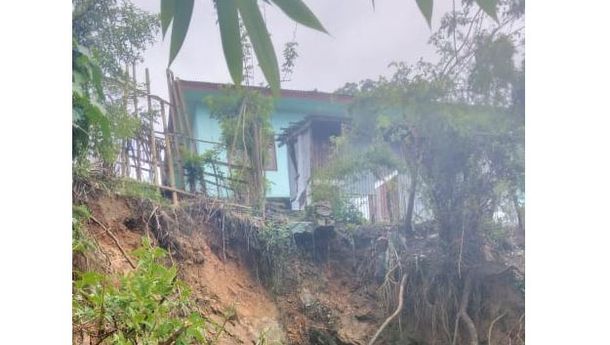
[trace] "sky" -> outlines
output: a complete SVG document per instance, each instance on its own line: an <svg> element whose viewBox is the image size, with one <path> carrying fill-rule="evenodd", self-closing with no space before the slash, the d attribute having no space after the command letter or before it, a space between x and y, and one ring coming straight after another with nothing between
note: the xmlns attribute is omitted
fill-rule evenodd
<svg viewBox="0 0 610 345"><path fill-rule="evenodd" d="M427 42L434 29L438 28L441 16L452 7L450 0L436 0L431 31L418 9L415 0L375 0L375 10L370 0L304 0L330 34L324 34L296 24L276 7L261 3L280 65L282 61L281 52L286 42L293 40L294 34L298 43L296 65L290 81L282 84L282 88L331 92L349 82L357 82L366 78L376 79L381 75L389 75L391 71L387 65L394 61L415 62L421 58L428 61L435 61L437 57L433 48ZM179 79L224 83L231 81L222 50L215 11L211 0L196 0L189 31L181 50L170 68ZM167 95L165 71L168 62L170 33L164 41L159 33L158 41L146 51L143 64L138 67L138 79L142 81L144 66L150 69L152 93L163 97ZM137 5L148 12L159 13L160 0L132 0ZM255 66L255 85L264 82L260 70Z"/></svg>

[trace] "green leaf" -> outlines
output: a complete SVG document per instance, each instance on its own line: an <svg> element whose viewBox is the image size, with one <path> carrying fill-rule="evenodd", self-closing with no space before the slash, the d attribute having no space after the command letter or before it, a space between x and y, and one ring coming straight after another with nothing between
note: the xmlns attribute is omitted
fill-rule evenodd
<svg viewBox="0 0 610 345"><path fill-rule="evenodd" d="M161 19L162 33L164 37L174 16L175 8L175 0L161 0L161 14L160 12Z"/></svg>
<svg viewBox="0 0 610 345"><path fill-rule="evenodd" d="M431 27L431 23L433 8L433 0L416 0L416 2L422 14L425 18L429 26L430 27Z"/></svg>
<svg viewBox="0 0 610 345"><path fill-rule="evenodd" d="M187 33L193 12L194 0L182 0L175 2L175 6L170 48L170 52L169 65L171 65L181 48Z"/></svg>
<svg viewBox="0 0 610 345"><path fill-rule="evenodd" d="M285 14L295 21L301 24L316 30L328 33L311 10L307 6L302 0L272 0Z"/></svg>
<svg viewBox="0 0 610 345"><path fill-rule="evenodd" d="M76 285L80 288L87 286L95 285L102 282L104 278L104 276L98 273L94 272L86 272L84 273L83 273Z"/></svg>
<svg viewBox="0 0 610 345"><path fill-rule="evenodd" d="M264 21L256 0L237 0L239 11L245 27L253 47L256 57L266 79L269 84L274 95L278 95L280 86L279 69L276 54Z"/></svg>
<svg viewBox="0 0 610 345"><path fill-rule="evenodd" d="M239 18L236 0L223 0L217 2L217 10L222 44L225 57L233 82L238 85L241 84L243 76L243 54L240 36Z"/></svg>
<svg viewBox="0 0 610 345"><path fill-rule="evenodd" d="M497 22L498 21L497 14L496 10L497 0L475 0L476 2L483 11L491 17Z"/></svg>

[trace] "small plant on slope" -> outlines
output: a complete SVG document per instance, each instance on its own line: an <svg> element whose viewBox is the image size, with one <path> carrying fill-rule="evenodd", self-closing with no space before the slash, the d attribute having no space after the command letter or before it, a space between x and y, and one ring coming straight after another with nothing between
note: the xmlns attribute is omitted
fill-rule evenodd
<svg viewBox="0 0 610 345"><path fill-rule="evenodd" d="M93 272L82 273L74 284L73 301L73 319L74 329L96 340L96 344L211 344L209 332L210 321L194 310L189 298L190 292L183 282L177 279L177 268L173 266L168 268L160 262L166 254L163 249L151 246L149 240L143 239L143 245L133 253L139 259L136 269L121 277L108 276ZM215 333L222 333L222 329Z"/></svg>

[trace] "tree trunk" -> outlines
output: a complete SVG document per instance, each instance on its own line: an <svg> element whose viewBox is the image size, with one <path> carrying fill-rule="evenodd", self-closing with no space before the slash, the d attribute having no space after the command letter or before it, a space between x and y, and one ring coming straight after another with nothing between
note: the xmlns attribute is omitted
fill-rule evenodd
<svg viewBox="0 0 610 345"><path fill-rule="evenodd" d="M252 150L252 169L254 186L253 186L254 201L255 205L253 206L259 207L264 216L264 199L265 183L264 179L262 159L261 150L263 149L261 146L261 131L262 131L257 121L255 121L253 126L254 142L254 150Z"/></svg>
<svg viewBox="0 0 610 345"><path fill-rule="evenodd" d="M517 216L519 230L520 232L524 232L524 227L523 212L521 207L520 207L516 196L513 196L513 202Z"/></svg>
<svg viewBox="0 0 610 345"><path fill-rule="evenodd" d="M413 234L413 226L412 222L416 190L419 178L418 179L419 166L418 162L415 167L414 171L412 175L411 184L408 198L407 211L405 219L405 235L408 236Z"/></svg>

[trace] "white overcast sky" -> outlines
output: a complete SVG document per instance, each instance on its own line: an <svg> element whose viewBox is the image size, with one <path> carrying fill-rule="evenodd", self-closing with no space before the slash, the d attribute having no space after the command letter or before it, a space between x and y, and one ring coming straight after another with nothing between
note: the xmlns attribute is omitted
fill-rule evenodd
<svg viewBox="0 0 610 345"><path fill-rule="evenodd" d="M421 58L430 61L436 59L434 48L426 43L432 33L418 9L415 0L375 0L376 6L374 11L370 0L304 0L331 34L324 34L299 25L296 32L299 56L290 82L283 83L282 88L326 91L331 92L348 82L355 82L368 78L376 79L379 75L389 75L388 64L395 60L414 63ZM214 82L230 82L230 77L224 59L212 0L197 0L188 34L181 50L171 67L176 77L181 79ZM164 42L159 34L158 42L146 51L144 65L139 67L139 74L143 72L143 67L150 68L152 93L167 96L165 73L169 52L169 35ZM281 52L286 42L292 40L295 24L276 7L264 4L263 9L280 64L282 60ZM434 2L433 30L438 27L441 16L451 8L451 0L438 0ZM160 0L133 0L135 4L148 11L159 13ZM260 72L256 66L256 84L262 81Z"/></svg>

